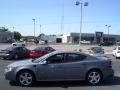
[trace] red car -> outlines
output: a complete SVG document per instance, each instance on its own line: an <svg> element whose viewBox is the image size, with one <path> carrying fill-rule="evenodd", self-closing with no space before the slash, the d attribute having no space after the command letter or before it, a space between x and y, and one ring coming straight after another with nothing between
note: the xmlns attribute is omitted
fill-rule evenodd
<svg viewBox="0 0 120 90"><path fill-rule="evenodd" d="M41 46L43 47L38 47L30 51L30 55L28 55L32 58L37 58L42 56L48 53L55 51L56 50L51 47L47 46Z"/></svg>

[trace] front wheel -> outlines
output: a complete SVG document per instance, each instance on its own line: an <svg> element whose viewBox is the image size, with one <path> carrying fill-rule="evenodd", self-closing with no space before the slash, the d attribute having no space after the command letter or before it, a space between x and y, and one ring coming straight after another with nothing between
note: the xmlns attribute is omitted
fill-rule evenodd
<svg viewBox="0 0 120 90"><path fill-rule="evenodd" d="M102 80L102 75L99 71L95 70L91 70L93 71L88 72L86 79L86 81L89 83L87 84L95 85L99 84Z"/></svg>
<svg viewBox="0 0 120 90"><path fill-rule="evenodd" d="M17 77L18 83L23 86L29 86L33 84L35 80L34 77L34 76L31 72L27 71L23 71L19 73Z"/></svg>

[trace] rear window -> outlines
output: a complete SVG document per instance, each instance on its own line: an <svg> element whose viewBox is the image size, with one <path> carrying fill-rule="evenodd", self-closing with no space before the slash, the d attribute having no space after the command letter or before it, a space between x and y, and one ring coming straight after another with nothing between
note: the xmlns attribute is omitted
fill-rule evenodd
<svg viewBox="0 0 120 90"><path fill-rule="evenodd" d="M120 47L118 47L118 50L120 50Z"/></svg>
<svg viewBox="0 0 120 90"><path fill-rule="evenodd" d="M33 50L45 50L45 47L38 47Z"/></svg>
<svg viewBox="0 0 120 90"><path fill-rule="evenodd" d="M99 47L92 47L91 50L96 51L100 51L103 50Z"/></svg>

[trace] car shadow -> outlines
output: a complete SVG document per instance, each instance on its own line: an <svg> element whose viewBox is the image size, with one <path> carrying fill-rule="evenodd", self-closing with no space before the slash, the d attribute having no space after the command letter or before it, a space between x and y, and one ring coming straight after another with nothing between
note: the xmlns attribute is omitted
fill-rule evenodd
<svg viewBox="0 0 120 90"><path fill-rule="evenodd" d="M84 81L61 81L57 82L57 81L52 82L48 81L42 81L44 82L39 82L33 83L35 84L30 87L42 87L42 88L46 87L44 88L49 87L60 87L64 88L75 87L81 87L88 86L88 87L93 85L89 85ZM116 85L120 85L120 77L115 76L115 77L107 79L100 84L98 85L94 85L97 86L110 86L114 85L112 86ZM18 85L14 82L10 82L10 85L15 86L20 86Z"/></svg>
<svg viewBox="0 0 120 90"><path fill-rule="evenodd" d="M7 61L21 61L31 59L33 58L25 58L13 59L6 59L0 58L0 60Z"/></svg>

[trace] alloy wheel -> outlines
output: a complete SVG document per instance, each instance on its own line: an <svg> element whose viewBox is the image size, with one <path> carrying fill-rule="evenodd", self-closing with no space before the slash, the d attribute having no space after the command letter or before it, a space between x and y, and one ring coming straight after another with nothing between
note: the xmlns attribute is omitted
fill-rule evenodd
<svg viewBox="0 0 120 90"><path fill-rule="evenodd" d="M91 71L88 75L87 79L88 83L93 84L91 85L95 85L97 84L101 81L102 77L101 79L101 74L97 71Z"/></svg>
<svg viewBox="0 0 120 90"><path fill-rule="evenodd" d="M32 84L33 82L33 75L31 73L27 72L24 72L20 73L20 74L18 78L20 84L24 86L28 86Z"/></svg>

